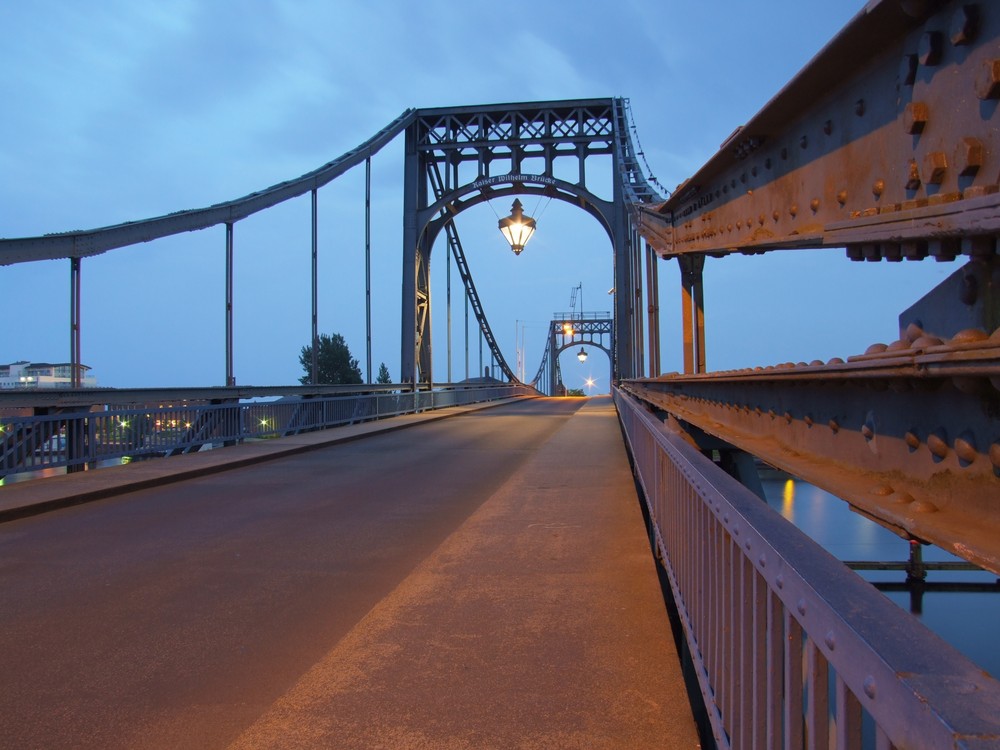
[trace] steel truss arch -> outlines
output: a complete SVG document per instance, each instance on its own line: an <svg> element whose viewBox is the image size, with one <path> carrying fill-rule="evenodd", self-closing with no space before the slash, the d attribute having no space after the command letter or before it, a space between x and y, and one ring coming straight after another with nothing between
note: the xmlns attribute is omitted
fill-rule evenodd
<svg viewBox="0 0 1000 750"><path fill-rule="evenodd" d="M643 357L637 348L641 325L636 284L640 279L637 236L633 224L638 214L633 202L648 202L658 198L644 180L629 138L624 101L619 99L583 100L418 110L406 130L404 191L403 308L401 339L401 381L417 384L432 383L430 324L430 254L438 234L463 210L490 199L513 195L539 195L558 199L591 213L608 233L614 256L615 305L612 368L613 379L636 376ZM612 200L602 200L587 188L587 158L610 155ZM577 158L579 180L574 183L555 177L554 161ZM430 190L425 175L439 168L444 182ZM541 161L545 165L538 174L522 168L524 162ZM475 176L465 178L460 167L475 163Z"/></svg>

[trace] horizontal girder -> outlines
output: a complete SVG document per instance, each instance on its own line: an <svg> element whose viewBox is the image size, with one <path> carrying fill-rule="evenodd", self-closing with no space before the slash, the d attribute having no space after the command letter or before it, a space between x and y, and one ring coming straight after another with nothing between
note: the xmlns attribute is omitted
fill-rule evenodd
<svg viewBox="0 0 1000 750"><path fill-rule="evenodd" d="M1000 345L1000 332L965 331L946 342L911 328L908 336L888 346L875 345L864 355L841 360L663 378L628 383L626 389L676 418L837 495L865 514L904 535L930 542L1000 574Z"/></svg>
<svg viewBox="0 0 1000 750"><path fill-rule="evenodd" d="M1000 226L1000 132L995 118L1000 97L1000 5L992 2L946 2L920 3L885 0L870 3L754 118L734 132L717 154L657 209L642 209L641 232L661 256L701 253L756 252L779 248L846 246L851 259L953 258L958 254L993 255Z"/></svg>
<svg viewBox="0 0 1000 750"><path fill-rule="evenodd" d="M439 109L422 109L418 111L417 120L419 135L416 147L420 150L435 150L446 151L489 147L533 144L610 142L614 132L611 99L590 100L462 107Z"/></svg>

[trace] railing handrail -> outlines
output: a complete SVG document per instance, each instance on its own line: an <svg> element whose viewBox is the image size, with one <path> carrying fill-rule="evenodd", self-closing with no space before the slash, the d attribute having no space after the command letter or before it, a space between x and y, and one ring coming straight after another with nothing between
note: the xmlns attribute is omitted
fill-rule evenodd
<svg viewBox="0 0 1000 750"><path fill-rule="evenodd" d="M611 311L592 311L590 312L553 312L553 322L581 320L604 320L613 318Z"/></svg>
<svg viewBox="0 0 1000 750"><path fill-rule="evenodd" d="M73 406L60 405L53 413L34 416L14 415L0 416L0 477L51 468L95 466L124 457L177 455L211 446L231 445L246 440L296 434L409 413L515 397L539 395L535 389L521 384L495 384L461 386L449 384L426 388L379 386L347 386L340 392L317 393L315 385L305 389L312 396L271 400L243 400L239 398L142 400L122 403L87 402ZM259 389L263 392L274 394L276 389Z"/></svg>
<svg viewBox="0 0 1000 750"><path fill-rule="evenodd" d="M651 514L658 549L664 561L712 726L720 747L747 747L751 737L791 730L793 747L801 738L800 719L818 733L831 723L825 707L837 704L836 720L846 740L837 747L860 746L862 708L874 718L881 739L906 748L959 747L965 739L985 742L982 747L1000 747L1000 684L837 560L678 435L668 431L636 398L615 388L614 396ZM836 700L827 696L827 664L837 673ZM805 707L808 690L817 691L819 708ZM761 682L771 688L769 695L755 695ZM802 653L788 646L800 640ZM779 713L772 702L785 701Z"/></svg>
<svg viewBox="0 0 1000 750"><path fill-rule="evenodd" d="M415 389L412 383L400 384L314 385L282 386L226 386L139 388L23 388L0 390L0 412L6 408L91 406L96 405L124 405L166 402L217 401L232 401L299 396L307 398L328 396L379 393L411 392ZM419 390L446 390L488 388L509 385L499 381L478 383L447 383L419 384Z"/></svg>

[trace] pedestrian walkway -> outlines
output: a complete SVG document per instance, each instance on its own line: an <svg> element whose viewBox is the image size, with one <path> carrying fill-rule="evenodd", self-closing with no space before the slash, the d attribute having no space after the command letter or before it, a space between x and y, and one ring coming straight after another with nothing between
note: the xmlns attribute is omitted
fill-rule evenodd
<svg viewBox="0 0 1000 750"><path fill-rule="evenodd" d="M698 748L696 733L613 405L608 398L595 398L582 408L493 496L323 658L232 746L236 748Z"/></svg>

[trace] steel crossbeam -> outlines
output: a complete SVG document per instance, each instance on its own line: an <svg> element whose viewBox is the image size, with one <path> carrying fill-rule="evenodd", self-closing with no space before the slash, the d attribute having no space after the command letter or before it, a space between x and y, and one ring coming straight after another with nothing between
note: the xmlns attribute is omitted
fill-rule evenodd
<svg viewBox="0 0 1000 750"><path fill-rule="evenodd" d="M1000 422L1000 332L990 337L967 333L945 342L928 337L873 348L869 353L841 361L806 363L630 382L626 389L674 417L830 492L905 537L933 543L1000 575Z"/></svg>
<svg viewBox="0 0 1000 750"><path fill-rule="evenodd" d="M763 109L722 144L718 153L659 206L641 208L640 232L662 257L696 254L753 253L782 248L845 247L852 260L892 260L994 255L1000 226L1000 135L994 118L1000 99L1000 6L992 2L909 2L873 0Z"/></svg>

